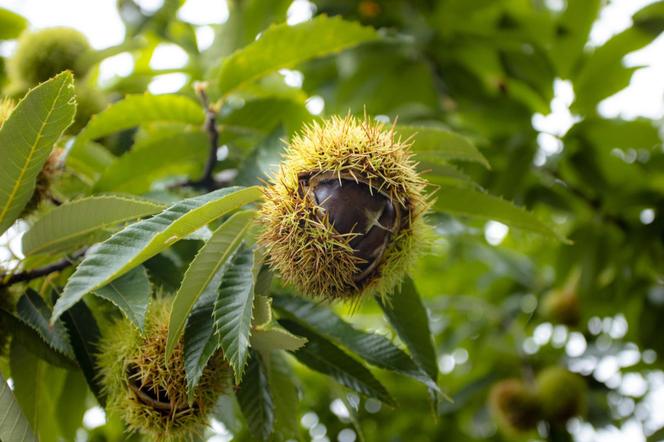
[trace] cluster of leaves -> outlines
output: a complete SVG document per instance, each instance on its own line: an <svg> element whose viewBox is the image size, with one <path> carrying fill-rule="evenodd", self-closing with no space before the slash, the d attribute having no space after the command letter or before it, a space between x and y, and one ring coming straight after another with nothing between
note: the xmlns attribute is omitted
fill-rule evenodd
<svg viewBox="0 0 664 442"><path fill-rule="evenodd" d="M220 348L235 373L235 397L222 397L215 415L239 439L282 440L306 438L298 421L300 414L313 409L334 435L346 425L330 412L330 402L341 401L357 434L371 440L388 440L397 433L412 440L499 438L487 417L486 396L492 381L564 362L559 350L524 354L523 343L541 320L535 313L538 295L571 279L582 304L581 320L623 312L630 326L627 338L643 349L661 346L655 327L661 315L663 217L644 225L638 217L643 209L664 210L661 140L653 121L606 119L596 113L597 102L627 86L634 69L622 65L622 57L654 40L664 25L661 2L635 15L635 25L590 52L586 47L590 28L601 7L601 0L569 1L564 11L554 11L539 2L445 0L440 2L316 1L320 15L296 25L284 24L290 0L234 2L210 49L199 50L194 26L177 17L183 1L167 0L157 12L146 14L131 0L119 2L134 63L134 72L105 86L103 93L114 102L78 131L66 133L75 117L77 100L72 74L65 72L27 92L0 129L0 233L26 226L22 242L24 258L7 266L0 282L0 334L11 330L11 344L0 364L0 373L13 381L13 393L0 381L0 440L73 439L87 407L105 402L97 377L95 346L106 324L124 315L141 330L150 298L172 295L167 354L184 338L187 388L193 391L210 356ZM278 161L284 140L316 117L306 109L308 98L322 96L327 114L365 113L399 117L398 134L412 138L421 170L437 188L431 221L440 237L429 256L390 300L366 300L353 317L342 318L338 306L321 305L284 286L270 272L254 242L254 208L261 202L259 185ZM547 113L555 79L570 79L577 95L571 109L583 118L560 140L565 149L540 167L533 167L538 135L530 123L534 113ZM52 185L54 198L27 212L38 177L54 146L67 146L63 172ZM155 50L162 41L177 44L190 55L187 67L161 72L148 67ZM188 82L176 95L144 94L153 77L177 71L187 74ZM594 382L590 421L598 427L608 421L607 385ZM514 228L499 249L486 244L481 227L489 219ZM15 39L27 24L19 16L0 8L0 39ZM440 377L438 354L448 357L460 348L462 369ZM112 440L122 438L122 424L110 418L95 434ZM296 67L304 74L302 87L289 86L279 70ZM361 411L357 394L388 406L379 414ZM539 219L564 219L555 230ZM390 330L391 337L368 330L377 326ZM514 200L537 211L537 216L508 200ZM205 91L202 107L195 91ZM320 373L335 382L321 382Z"/></svg>

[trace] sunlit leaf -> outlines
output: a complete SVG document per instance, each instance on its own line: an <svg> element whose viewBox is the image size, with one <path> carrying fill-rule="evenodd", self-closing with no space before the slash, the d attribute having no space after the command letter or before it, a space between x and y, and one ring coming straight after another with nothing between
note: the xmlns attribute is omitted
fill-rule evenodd
<svg viewBox="0 0 664 442"><path fill-rule="evenodd" d="M153 182L173 176L189 176L197 179L201 174L209 152L207 135L197 130L197 132L186 132L173 135L167 141L159 138L153 143L145 143L141 149L133 149L121 157L105 170L93 188L99 192L111 191L116 192L128 192L138 194L149 192Z"/></svg>
<svg viewBox="0 0 664 442"><path fill-rule="evenodd" d="M199 297L210 285L214 277L241 244L255 214L253 211L242 211L233 215L217 229L213 233L211 237L201 248L187 269L179 289L175 296L171 313L166 350L167 358L180 337L189 313Z"/></svg>
<svg viewBox="0 0 664 442"><path fill-rule="evenodd" d="M359 44L377 39L378 35L374 29L335 17L319 16L311 20L291 26L286 24L274 25L263 32L259 39L232 54L223 61L219 69L214 71L213 76L220 95L225 95L245 83L256 79L270 72L298 64L309 59L337 52Z"/></svg>
<svg viewBox="0 0 664 442"><path fill-rule="evenodd" d="M132 128L150 122L181 122L196 125L202 125L204 118L203 108L191 98L175 95L130 95L118 102L113 104L98 114L94 115L86 127L78 134L73 150L77 150L82 144L119 131Z"/></svg>
<svg viewBox="0 0 664 442"><path fill-rule="evenodd" d="M37 177L52 149L54 144L73 120L76 109L74 94L73 75L69 72L64 72L31 90L18 104L9 117L0 128L0 159L2 159L2 173L0 173L0 234L6 230L20 214L29 201L34 191Z"/></svg>
<svg viewBox="0 0 664 442"><path fill-rule="evenodd" d="M61 296L56 303L51 321L55 321L60 315L88 293L105 285L186 236L227 213L260 198L261 194L259 188L248 188L242 189L234 187L223 189L176 203L161 213L145 220L132 224L114 235L86 256L68 281Z"/></svg>
<svg viewBox="0 0 664 442"><path fill-rule="evenodd" d="M456 160L477 162L490 169L489 162L485 158L468 138L448 130L436 127L424 127L404 126L400 125L396 127L396 133L401 136L404 140L412 136L413 150L417 156L426 159L430 157L434 159Z"/></svg>
<svg viewBox="0 0 664 442"><path fill-rule="evenodd" d="M153 201L122 195L100 195L72 201L59 206L40 217L31 227L22 238L23 252L27 256L44 253L56 253L70 250L78 246L85 245L98 239L100 234L107 228L120 223L154 214L162 210L164 205Z"/></svg>

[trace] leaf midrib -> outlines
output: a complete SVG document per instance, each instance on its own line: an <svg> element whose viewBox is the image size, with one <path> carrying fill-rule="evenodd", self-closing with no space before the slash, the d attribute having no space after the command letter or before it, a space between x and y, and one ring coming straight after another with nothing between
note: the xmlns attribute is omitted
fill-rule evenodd
<svg viewBox="0 0 664 442"><path fill-rule="evenodd" d="M23 166L20 170L19 177L15 182L6 204L3 208L2 213L0 213L0 223L3 222L11 204L15 197L18 189L27 170L27 166L31 161L35 153L38 144L43 136L43 132L59 98L63 89L67 84L67 82L63 82L45 118L41 123L37 136L34 142L31 146L29 154Z"/></svg>

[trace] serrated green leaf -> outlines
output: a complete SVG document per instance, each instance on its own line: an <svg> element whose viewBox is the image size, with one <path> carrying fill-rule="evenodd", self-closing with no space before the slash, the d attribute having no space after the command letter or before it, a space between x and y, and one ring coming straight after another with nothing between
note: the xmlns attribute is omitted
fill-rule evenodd
<svg viewBox="0 0 664 442"><path fill-rule="evenodd" d="M201 175L208 156L209 149L207 135L200 131L174 134L167 140L157 139L152 143L145 143L141 149L133 149L118 159L109 167L105 170L93 188L98 192L125 192L140 194L150 191L154 182L172 176L189 176L196 179Z"/></svg>
<svg viewBox="0 0 664 442"><path fill-rule="evenodd" d="M27 27L28 22L25 18L15 13L4 8L0 8L0 40L6 40L13 39L19 36L23 30Z"/></svg>
<svg viewBox="0 0 664 442"><path fill-rule="evenodd" d="M0 317L4 324L8 324L13 337L12 341L27 349L36 356L46 361L50 364L61 367L70 368L75 368L76 362L69 358L46 343L42 337L30 326L22 320L4 309L0 308Z"/></svg>
<svg viewBox="0 0 664 442"><path fill-rule="evenodd" d="M185 370L187 381L188 397L190 401L194 398L195 389L210 358L220 347L219 337L215 334L213 313L214 307L222 277L225 269L221 267L217 272L197 301L188 317L184 332L184 348Z"/></svg>
<svg viewBox="0 0 664 442"><path fill-rule="evenodd" d="M62 320L67 329L70 341L79 366L84 374L87 383L100 405L105 406L105 395L102 387L100 383L100 378L97 374L97 355L98 351L97 346L101 336L100 330L94 317L91 311L83 301L80 301L62 315Z"/></svg>
<svg viewBox="0 0 664 442"><path fill-rule="evenodd" d="M250 339L252 349L253 348L261 353L269 354L271 351L275 350L296 351L306 344L307 339L292 334L285 330L277 328L270 328L272 329L254 330Z"/></svg>
<svg viewBox="0 0 664 442"><path fill-rule="evenodd" d="M69 280L55 306L51 322L55 321L60 315L88 293L101 287L157 254L179 240L227 213L260 198L262 192L256 187L240 189L235 186L178 202L159 214L147 219L135 223L115 234L86 256Z"/></svg>
<svg viewBox="0 0 664 442"><path fill-rule="evenodd" d="M440 189L436 193L436 201L433 207L435 211L490 220L495 220L514 228L535 233L567 242L565 238L542 222L528 211L496 196L477 190L469 188L461 188L448 186Z"/></svg>
<svg viewBox="0 0 664 442"><path fill-rule="evenodd" d="M120 223L154 214L162 210L165 206L159 203L131 196L115 195L101 195L68 202L57 207L40 217L22 238L23 252L26 256L44 253L58 253L71 250L76 247L87 244L99 238L99 232L107 228Z"/></svg>
<svg viewBox="0 0 664 442"><path fill-rule="evenodd" d="M9 387L0 373L0 411L0 440L8 442L38 442L32 430L28 421L17 402L12 391Z"/></svg>
<svg viewBox="0 0 664 442"><path fill-rule="evenodd" d="M435 160L436 159L470 161L480 163L490 170L490 165L486 159L474 145L470 140L463 136L448 130L436 127L428 127L402 126L400 125L395 127L395 132L404 139L412 137L413 144L412 148L418 158Z"/></svg>
<svg viewBox="0 0 664 442"><path fill-rule="evenodd" d="M312 369L331 377L341 384L365 396L378 399L389 405L395 405L395 401L386 389L365 366L339 348L334 344L316 332L294 321L287 319L280 319L279 323L285 328L296 335L304 337L308 340L306 345L293 353L300 362Z"/></svg>
<svg viewBox="0 0 664 442"><path fill-rule="evenodd" d="M61 322L57 322L52 326L48 325L51 311L39 294L29 288L26 293L19 298L16 307L17 314L25 323L35 330L44 341L47 344L56 351L71 359L75 358L67 336L66 330Z"/></svg>
<svg viewBox="0 0 664 442"><path fill-rule="evenodd" d="M419 161L419 169L423 172L422 176L430 183L438 186L455 185L461 187L469 187L480 188L479 184L473 181L472 178L462 172L456 167L450 164L443 164L439 162L425 160L423 161Z"/></svg>
<svg viewBox="0 0 664 442"><path fill-rule="evenodd" d="M95 295L109 301L118 307L131 322L133 323L142 331L144 327L145 317L147 311L151 290L150 282L146 270L143 266L139 266L111 282L105 286L94 291Z"/></svg>
<svg viewBox="0 0 664 442"><path fill-rule="evenodd" d="M339 17L318 16L311 20L291 26L286 24L275 25L267 29L258 40L235 52L225 59L219 68L213 72L213 79L217 86L219 94L223 96L242 85L273 71L296 65L309 59L334 53L378 38L377 32L373 29L356 23L345 21Z"/></svg>
<svg viewBox="0 0 664 442"><path fill-rule="evenodd" d="M229 264L223 276L217 299L214 308L215 331L219 336L224 355L231 365L234 371L236 382L240 382L247 361L250 339L254 290L254 277L252 271L254 259L254 249L245 249L238 252Z"/></svg>
<svg viewBox="0 0 664 442"><path fill-rule="evenodd" d="M36 179L51 151L54 144L73 120L76 110L74 94L73 75L69 72L64 72L30 90L18 104L9 117L0 128L0 156L3 166L0 176L0 234L13 224L31 198L36 184Z"/></svg>
<svg viewBox="0 0 664 442"><path fill-rule="evenodd" d="M409 350L416 363L436 382L438 374L438 368L435 348L432 340L428 315L411 278L407 278L402 284L399 290L387 300L375 297L390 323Z"/></svg>
<svg viewBox="0 0 664 442"><path fill-rule="evenodd" d="M187 269L180 287L174 298L169 325L169 331L166 348L166 356L168 358L180 337L189 313L199 297L207 288L217 273L239 247L255 215L255 211L240 211L232 216L218 228L214 231L211 237L201 248Z"/></svg>
<svg viewBox="0 0 664 442"><path fill-rule="evenodd" d="M250 430L255 437L262 441L268 441L273 430L274 422L274 406L266 369L261 359L255 352L251 352L251 357L249 361L245 375L236 393L236 396L242 412L246 419Z"/></svg>
<svg viewBox="0 0 664 442"><path fill-rule="evenodd" d="M378 367L400 373L414 378L422 382L430 388L437 391L438 387L433 379L416 365L406 353L392 343L384 336L359 330L348 323L324 306L304 299L286 295L282 295L273 298L274 305L280 313L285 315L292 320L302 322L308 327L324 336L335 340L348 349L360 356L369 363Z"/></svg>
<svg viewBox="0 0 664 442"><path fill-rule="evenodd" d="M145 95L130 95L118 102L111 105L98 114L94 115L88 124L77 136L73 150L77 150L80 146L89 141L123 130L132 128L150 122L180 122L195 125L202 125L204 121L204 112L202 107L192 99L184 96L172 95Z"/></svg>

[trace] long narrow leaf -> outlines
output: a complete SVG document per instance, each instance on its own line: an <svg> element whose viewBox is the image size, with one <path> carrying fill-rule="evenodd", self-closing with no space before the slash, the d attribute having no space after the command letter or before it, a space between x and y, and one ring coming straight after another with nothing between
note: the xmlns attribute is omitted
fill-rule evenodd
<svg viewBox="0 0 664 442"><path fill-rule="evenodd" d="M101 406L105 406L106 399L97 374L97 355L98 351L97 346L101 336L100 330L92 313L83 301L80 301L62 315L62 319L68 331L71 344L79 366L81 369L91 390Z"/></svg>
<svg viewBox="0 0 664 442"><path fill-rule="evenodd" d="M131 225L114 235L86 256L75 272L69 279L61 296L56 303L51 321L54 322L58 317L86 294L103 286L165 249L175 242L229 212L260 198L261 192L257 187L243 188L232 187L178 202L159 214Z"/></svg>
<svg viewBox="0 0 664 442"><path fill-rule="evenodd" d="M304 299L285 295L273 297L273 305L281 313L293 320L302 322L310 328L327 337L335 340L373 365L412 377L426 384L429 388L438 389L435 381L415 364L406 353L392 343L384 336L356 329L329 309L323 306Z"/></svg>
<svg viewBox="0 0 664 442"><path fill-rule="evenodd" d="M383 310L387 318L409 350L413 358L424 371L435 381L438 374L438 367L435 349L432 341L427 313L412 280L407 279L402 285L399 291L389 298L388 303L379 297L375 298Z"/></svg>
<svg viewBox="0 0 664 442"><path fill-rule="evenodd" d="M214 309L215 331L219 336L224 354L234 370L236 382L240 381L247 359L250 342L250 337L254 291L254 277L253 273L254 251L250 249L246 249L237 253L224 273Z"/></svg>
<svg viewBox="0 0 664 442"><path fill-rule="evenodd" d="M8 442L38 442L25 416L19 406L11 390L0 373L0 440Z"/></svg>
<svg viewBox="0 0 664 442"><path fill-rule="evenodd" d="M193 400L195 389L210 358L220 346L219 336L215 334L213 312L221 279L225 270L222 266L217 272L213 279L201 295L192 310L188 318L184 333L184 348L185 370L187 380L188 398Z"/></svg>
<svg viewBox="0 0 664 442"><path fill-rule="evenodd" d="M102 195L72 201L57 207L39 218L22 238L23 251L26 256L44 253L56 253L66 251L78 246L87 244L89 239L96 238L98 232L116 224L154 214L162 210L165 205L148 200L122 195Z"/></svg>
<svg viewBox="0 0 664 442"><path fill-rule="evenodd" d="M549 227L528 211L496 196L474 189L447 186L436 191L436 201L434 205L434 210L451 214L475 217L488 220L495 220L503 223L511 227L539 234L548 237L555 238L567 242L565 238Z"/></svg>
<svg viewBox="0 0 664 442"><path fill-rule="evenodd" d="M268 381L267 371L262 361L256 352L252 352L248 365L246 374L236 394L241 409L248 423L249 428L255 437L262 441L268 441L273 430L274 422L274 409L273 400Z"/></svg>
<svg viewBox="0 0 664 442"><path fill-rule="evenodd" d="M270 72L297 64L312 58L334 53L362 43L378 39L378 34L374 29L351 22L345 21L338 17L319 16L311 20L292 26L284 23L270 27L254 42L230 55L214 74L219 94L224 95L245 83L256 79Z"/></svg>
<svg viewBox="0 0 664 442"><path fill-rule="evenodd" d="M314 370L332 377L341 384L361 394L378 399L389 405L395 405L395 401L386 389L373 375L366 367L325 338L312 330L288 319L282 319L278 321L284 328L297 335L307 338L308 342L305 346L293 353L300 362Z"/></svg>
<svg viewBox="0 0 664 442"><path fill-rule="evenodd" d="M64 72L31 90L18 104L9 117L0 128L0 158L2 162L2 173L0 173L0 234L4 232L16 219L29 201L35 188L37 177L48 157L54 144L68 126L72 123L76 109L74 94L73 75L69 72Z"/></svg>
<svg viewBox="0 0 664 442"><path fill-rule="evenodd" d="M166 357L169 357L175 345L180 337L189 313L199 297L210 284L214 276L238 248L250 226L255 213L254 211L242 211L233 215L217 229L213 233L211 237L201 248L187 269L180 287L174 298L169 327L169 331L166 348Z"/></svg>
<svg viewBox="0 0 664 442"><path fill-rule="evenodd" d="M404 126L398 125L395 132L405 139L413 136L413 149L418 157L429 158L436 158L450 160L473 161L481 164L487 168L490 168L489 163L471 141L465 137L448 130L436 127L428 127Z"/></svg>
<svg viewBox="0 0 664 442"><path fill-rule="evenodd" d="M196 125L202 125L204 118L203 108L190 98L184 96L170 95L146 95L130 95L118 102L110 106L100 113L93 116L87 126L81 131L77 137L73 150L77 150L88 141L149 122L181 122Z"/></svg>
<svg viewBox="0 0 664 442"><path fill-rule="evenodd" d="M74 355L71 347L69 343L66 331L62 323L57 323L52 326L49 325L49 318L51 314L50 308L46 304L39 294L29 288L26 293L19 298L16 308L18 316L27 324L35 330L45 342L53 349L69 358L73 359Z"/></svg>

